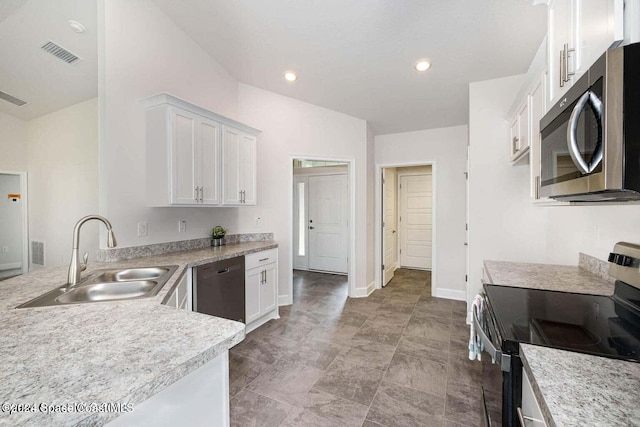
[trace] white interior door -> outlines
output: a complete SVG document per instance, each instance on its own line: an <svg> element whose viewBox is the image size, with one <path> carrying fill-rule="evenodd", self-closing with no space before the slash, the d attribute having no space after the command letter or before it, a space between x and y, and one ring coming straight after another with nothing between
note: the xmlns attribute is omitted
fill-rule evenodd
<svg viewBox="0 0 640 427"><path fill-rule="evenodd" d="M397 213L396 180L396 172L395 168L388 168L383 170L383 253L383 287L394 277L397 260Z"/></svg>
<svg viewBox="0 0 640 427"><path fill-rule="evenodd" d="M423 269L431 269L432 265L432 174L422 174L418 175L400 175L400 215L399 222L401 235L400 240L400 264L404 267Z"/></svg>
<svg viewBox="0 0 640 427"><path fill-rule="evenodd" d="M308 240L309 256L308 261L309 269L332 272L343 273L348 273L348 212L349 208L348 197L348 182L347 175L328 175L324 176L310 176L308 183L308 204L309 208L308 225Z"/></svg>

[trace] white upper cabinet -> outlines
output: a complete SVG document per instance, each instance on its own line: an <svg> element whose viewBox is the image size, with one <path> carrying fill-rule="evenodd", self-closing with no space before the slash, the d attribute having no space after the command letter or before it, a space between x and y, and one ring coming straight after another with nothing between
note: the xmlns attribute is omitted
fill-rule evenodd
<svg viewBox="0 0 640 427"><path fill-rule="evenodd" d="M256 172L256 136L228 126L224 126L223 131L223 156L225 160L223 167L223 199L225 205L256 205L256 200L257 175Z"/></svg>
<svg viewBox="0 0 640 427"><path fill-rule="evenodd" d="M146 171L147 181L146 190L148 202L151 206L189 206L256 205L256 146L258 130L219 115L167 94L159 94L143 101L146 111ZM236 198L228 197L234 194Z"/></svg>
<svg viewBox="0 0 640 427"><path fill-rule="evenodd" d="M623 40L623 0L550 0L548 11L548 64L549 86L548 94L549 106L553 105L590 66L609 48Z"/></svg>

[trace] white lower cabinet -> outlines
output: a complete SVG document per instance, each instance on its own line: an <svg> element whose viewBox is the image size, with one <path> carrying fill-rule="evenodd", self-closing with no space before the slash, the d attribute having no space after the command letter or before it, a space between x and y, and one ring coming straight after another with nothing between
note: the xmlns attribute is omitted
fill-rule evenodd
<svg viewBox="0 0 640 427"><path fill-rule="evenodd" d="M277 281L278 274L277 249L272 249L251 254L245 256L245 283L246 331L250 332L268 321L279 317L278 313L277 294L278 290Z"/></svg>
<svg viewBox="0 0 640 427"><path fill-rule="evenodd" d="M546 427L546 424L543 418L542 412L535 396L529 379L524 368L522 371L522 403L521 407L517 408L518 414L522 427Z"/></svg>

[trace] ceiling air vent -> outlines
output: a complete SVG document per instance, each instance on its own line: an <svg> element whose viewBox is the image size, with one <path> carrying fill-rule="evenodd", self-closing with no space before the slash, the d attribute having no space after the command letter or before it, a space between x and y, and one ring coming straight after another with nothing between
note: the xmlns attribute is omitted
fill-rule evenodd
<svg viewBox="0 0 640 427"><path fill-rule="evenodd" d="M80 59L79 57L60 46L50 41L40 47L45 51L57 57L70 64L74 63Z"/></svg>
<svg viewBox="0 0 640 427"><path fill-rule="evenodd" d="M17 106L21 106L26 104L26 102L22 100L12 96L4 92L0 91L0 98Z"/></svg>

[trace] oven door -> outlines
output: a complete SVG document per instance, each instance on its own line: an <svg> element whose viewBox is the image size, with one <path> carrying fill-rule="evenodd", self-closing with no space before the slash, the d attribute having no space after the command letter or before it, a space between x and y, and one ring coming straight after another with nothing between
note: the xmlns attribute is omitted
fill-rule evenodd
<svg viewBox="0 0 640 427"><path fill-rule="evenodd" d="M605 189L603 165L604 143L604 78L602 77L592 85L579 91L570 91L566 98L550 111L549 115L556 114L558 115L541 130L541 147L540 194L544 197L555 197L601 191ZM572 88L577 90L581 86L587 86L584 81ZM542 122L550 120L546 115ZM571 104L563 106L562 102Z"/></svg>

